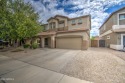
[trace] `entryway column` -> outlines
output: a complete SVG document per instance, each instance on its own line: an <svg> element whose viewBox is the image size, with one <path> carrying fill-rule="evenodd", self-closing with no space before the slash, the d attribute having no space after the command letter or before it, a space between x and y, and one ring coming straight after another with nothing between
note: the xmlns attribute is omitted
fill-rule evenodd
<svg viewBox="0 0 125 83"><path fill-rule="evenodd" d="M55 36L51 36L51 48L55 48Z"/></svg>
<svg viewBox="0 0 125 83"><path fill-rule="evenodd" d="M41 38L40 43L42 44L40 44L43 49L45 46L44 42L45 44L44 39L46 38L42 37Z"/></svg>

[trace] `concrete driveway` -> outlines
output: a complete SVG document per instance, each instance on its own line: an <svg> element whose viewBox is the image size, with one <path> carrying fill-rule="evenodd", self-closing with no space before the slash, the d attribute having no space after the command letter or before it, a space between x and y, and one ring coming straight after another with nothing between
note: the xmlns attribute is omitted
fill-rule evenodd
<svg viewBox="0 0 125 83"><path fill-rule="evenodd" d="M4 83L5 83L6 80L6 83L89 83L93 82L94 83L124 83L125 81L125 52L122 52L109 49L105 48L91 48L86 51L74 50L54 49L44 49L28 50L27 53L23 52L0 52L0 79L3 79L4 81L2 82L1 80L0 83ZM9 79L7 82L7 78Z"/></svg>
<svg viewBox="0 0 125 83"><path fill-rule="evenodd" d="M27 53L23 52L4 52L0 53L0 83L90 83L90 82L82 80L59 73L62 68L76 55L81 51L76 50L72 50L52 49L37 49L35 50L29 50Z"/></svg>

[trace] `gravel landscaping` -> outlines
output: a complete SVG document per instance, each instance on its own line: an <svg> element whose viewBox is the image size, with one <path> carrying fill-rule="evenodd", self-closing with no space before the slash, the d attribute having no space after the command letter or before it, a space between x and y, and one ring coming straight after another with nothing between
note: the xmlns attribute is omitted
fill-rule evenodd
<svg viewBox="0 0 125 83"><path fill-rule="evenodd" d="M113 51L115 50L108 49L110 50L111 51L106 51L107 49L104 49L104 52L103 49L99 50L100 49L91 49L87 51L83 51L81 52L72 59L73 60L69 62L61 71L61 73L66 74L70 76L72 76L82 79L96 83L125 83L125 61L122 59L116 56L115 55ZM125 57L125 54L123 53L118 52L120 51L115 51L116 54L118 54Z"/></svg>

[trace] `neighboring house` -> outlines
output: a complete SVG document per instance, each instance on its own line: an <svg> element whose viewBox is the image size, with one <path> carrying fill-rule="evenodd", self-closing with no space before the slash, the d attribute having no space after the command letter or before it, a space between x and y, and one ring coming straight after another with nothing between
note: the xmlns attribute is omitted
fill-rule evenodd
<svg viewBox="0 0 125 83"><path fill-rule="evenodd" d="M119 10L118 10L110 15L109 17L100 28L100 34L101 40L105 40L105 47L109 47L113 49L119 50L123 50L123 49L125 45L125 7L123 8L122 8Z"/></svg>
<svg viewBox="0 0 125 83"><path fill-rule="evenodd" d="M49 23L42 26L44 26L44 32L39 33L38 35L40 38L41 47L59 48L64 49L76 49L81 50L88 49L89 45L90 37L91 21L91 19L90 15L83 16L75 18L69 18L65 16L57 15L53 17L52 17L46 21Z"/></svg>

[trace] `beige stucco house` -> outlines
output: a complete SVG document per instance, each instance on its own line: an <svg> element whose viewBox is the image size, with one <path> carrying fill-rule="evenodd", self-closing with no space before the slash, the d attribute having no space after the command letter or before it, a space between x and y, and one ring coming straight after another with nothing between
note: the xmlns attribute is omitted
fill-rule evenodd
<svg viewBox="0 0 125 83"><path fill-rule="evenodd" d="M100 36L101 40L105 40L105 46L108 47L112 48L113 49L119 50L123 50L123 49L125 45L125 7L123 8L122 8L116 11L109 16L109 17L100 28Z"/></svg>
<svg viewBox="0 0 125 83"><path fill-rule="evenodd" d="M46 21L49 23L47 24L42 25L44 26L44 32L39 33L38 35L40 38L40 45L42 48L47 47L53 48L68 49L73 49L84 50L88 49L89 46L90 36L91 22L90 15L83 16L75 18L69 18L65 16L57 15L53 17L52 17Z"/></svg>

